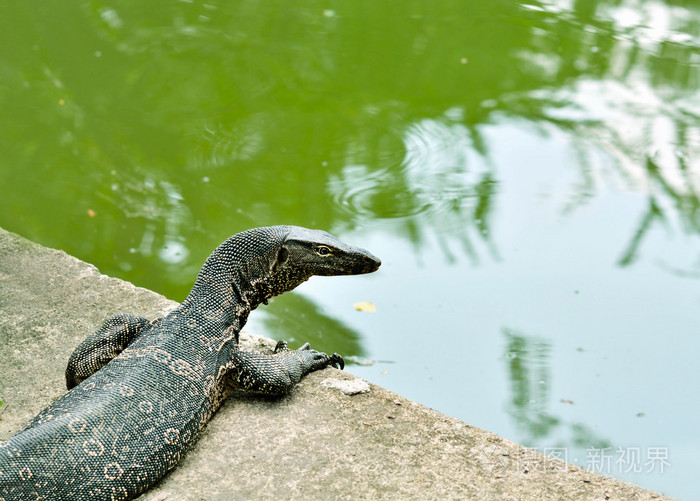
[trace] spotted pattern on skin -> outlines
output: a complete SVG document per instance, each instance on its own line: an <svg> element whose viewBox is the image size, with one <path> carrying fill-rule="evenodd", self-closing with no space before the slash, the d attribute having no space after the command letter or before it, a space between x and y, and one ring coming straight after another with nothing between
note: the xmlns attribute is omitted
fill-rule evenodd
<svg viewBox="0 0 700 501"><path fill-rule="evenodd" d="M125 397L130 397L134 395L135 391L134 389L126 385L120 385L119 390L120 395L124 396Z"/></svg>
<svg viewBox="0 0 700 501"><path fill-rule="evenodd" d="M219 310L207 310L203 313L203 317L208 320L220 320L223 316L223 311Z"/></svg>
<svg viewBox="0 0 700 501"><path fill-rule="evenodd" d="M179 440L180 431L176 429L172 428L169 428L165 430L164 435L165 443L171 445L176 444Z"/></svg>
<svg viewBox="0 0 700 501"><path fill-rule="evenodd" d="M192 365L188 362L182 359L175 359L170 364L170 368L174 373L178 375L183 376L190 378L193 374L193 370Z"/></svg>
<svg viewBox="0 0 700 501"><path fill-rule="evenodd" d="M33 475L31 469L28 467L23 467L19 472L20 478L24 481L31 479Z"/></svg>
<svg viewBox="0 0 700 501"><path fill-rule="evenodd" d="M275 395L285 394L307 373L340 363L339 359L307 348L268 355L240 351L237 338L251 311L271 297L293 289L312 275L354 274L374 271L380 263L365 251L347 246L324 232L289 226L252 229L229 238L210 254L186 300L166 316L152 320L133 314L117 313L80 344L70 357L65 376L69 392L48 406L8 441L0 442L0 500L26 501L31 500L111 501L133 499L149 488L178 463L189 446L232 389ZM313 249L320 245L334 249L333 258L318 257Z"/></svg>
<svg viewBox="0 0 700 501"><path fill-rule="evenodd" d="M136 358L140 358L150 356L154 356L155 352L158 348L154 346L147 346L149 347L129 349L121 353L121 358L124 360L136 357Z"/></svg>
<svg viewBox="0 0 700 501"><path fill-rule="evenodd" d="M210 395L213 388L215 384L215 378L213 375L209 375L204 379L204 383L202 388L203 392L204 395L208 397Z"/></svg>
<svg viewBox="0 0 700 501"><path fill-rule="evenodd" d="M181 438L181 441L184 443L188 443L192 437L192 432L190 429L186 429Z"/></svg>
<svg viewBox="0 0 700 501"><path fill-rule="evenodd" d="M37 422L39 424L45 423L50 421L54 418L53 414L45 414L41 416Z"/></svg>
<svg viewBox="0 0 700 501"><path fill-rule="evenodd" d="M83 449L85 453L91 456L101 456L104 452L105 449L103 444L98 440L94 439L90 439L83 442Z"/></svg>
<svg viewBox="0 0 700 501"><path fill-rule="evenodd" d="M140 401L138 405L140 411L144 413L144 414L148 414L152 412L153 410L153 405L151 402L147 401Z"/></svg>
<svg viewBox="0 0 700 501"><path fill-rule="evenodd" d="M153 355L155 360L162 363L169 363L172 357L172 355L166 351L160 348L155 348L153 351Z"/></svg>
<svg viewBox="0 0 700 501"><path fill-rule="evenodd" d="M128 492L126 488L122 486L118 486L116 487L112 487L111 492L110 501L115 501L128 498Z"/></svg>
<svg viewBox="0 0 700 501"><path fill-rule="evenodd" d="M69 425L69 429L74 433L78 433L82 432L86 429L87 425L87 422L82 418L78 417L70 421Z"/></svg>
<svg viewBox="0 0 700 501"><path fill-rule="evenodd" d="M105 477L109 480L117 480L121 478L124 472L122 468L118 463L114 462L114 463L107 464L104 468Z"/></svg>

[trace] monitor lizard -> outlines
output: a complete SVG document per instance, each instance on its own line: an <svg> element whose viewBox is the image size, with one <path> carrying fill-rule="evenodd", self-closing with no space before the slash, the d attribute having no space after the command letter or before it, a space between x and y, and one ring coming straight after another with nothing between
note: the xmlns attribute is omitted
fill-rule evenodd
<svg viewBox="0 0 700 501"><path fill-rule="evenodd" d="M188 297L165 317L153 320L122 312L112 317L77 347L70 357L66 373L68 392L41 412L13 437L0 444L0 501L59 500L87 501L132 499L147 490L177 464L189 446L233 388L277 397L286 393L308 373L330 366L344 367L344 361L338 354L328 355L309 348L308 343L296 350L289 350L282 340L271 355L239 350L239 333L252 310L272 297L293 289L313 275L344 275L369 273L377 270L382 262L365 250L344 244L326 232L293 226L272 226L252 229L229 237L206 260Z"/></svg>

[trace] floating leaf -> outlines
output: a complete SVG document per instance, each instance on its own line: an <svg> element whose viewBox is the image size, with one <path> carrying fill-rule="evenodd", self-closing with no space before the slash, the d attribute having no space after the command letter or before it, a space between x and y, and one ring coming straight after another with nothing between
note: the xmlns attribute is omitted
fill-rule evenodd
<svg viewBox="0 0 700 501"><path fill-rule="evenodd" d="M369 302L364 301L362 302L358 302L353 305L356 310L361 311L368 312L372 312L370 313L376 312L376 308L375 305Z"/></svg>

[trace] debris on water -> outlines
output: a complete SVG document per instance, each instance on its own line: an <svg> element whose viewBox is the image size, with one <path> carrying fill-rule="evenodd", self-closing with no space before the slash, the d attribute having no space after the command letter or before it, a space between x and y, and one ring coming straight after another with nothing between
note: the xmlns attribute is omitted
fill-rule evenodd
<svg viewBox="0 0 700 501"><path fill-rule="evenodd" d="M370 366L374 365L375 361L373 360L362 359L356 356L346 356L345 359L346 363L364 366Z"/></svg>
<svg viewBox="0 0 700 501"><path fill-rule="evenodd" d="M356 310L360 311L373 313L376 312L376 308L374 304L370 302L364 301L360 302L358 302L353 305Z"/></svg>

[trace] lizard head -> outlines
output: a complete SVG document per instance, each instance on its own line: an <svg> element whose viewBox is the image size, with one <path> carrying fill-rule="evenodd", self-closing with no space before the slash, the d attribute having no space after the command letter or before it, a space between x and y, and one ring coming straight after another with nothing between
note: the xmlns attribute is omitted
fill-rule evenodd
<svg viewBox="0 0 700 501"><path fill-rule="evenodd" d="M366 250L343 243L328 233L320 230L314 230L289 225L285 230L285 235L278 248L270 267L270 275L267 283L271 287L273 296L294 288L301 283L314 275L326 276L363 274L376 271L382 262Z"/></svg>

